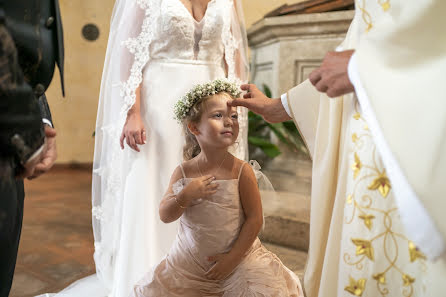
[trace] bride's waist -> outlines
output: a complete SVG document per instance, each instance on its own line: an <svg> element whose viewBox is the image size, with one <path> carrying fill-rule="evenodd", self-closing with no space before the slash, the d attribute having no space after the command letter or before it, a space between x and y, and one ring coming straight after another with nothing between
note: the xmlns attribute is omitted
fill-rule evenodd
<svg viewBox="0 0 446 297"><path fill-rule="evenodd" d="M202 65L211 66L222 67L222 63L221 61L203 60L187 59L171 58L154 58L150 60L151 65L152 64L176 64L197 65Z"/></svg>

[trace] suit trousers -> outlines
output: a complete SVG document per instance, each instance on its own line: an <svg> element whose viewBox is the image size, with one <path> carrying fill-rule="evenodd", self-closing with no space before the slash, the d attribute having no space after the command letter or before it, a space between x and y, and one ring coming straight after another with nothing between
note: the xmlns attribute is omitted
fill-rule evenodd
<svg viewBox="0 0 446 297"><path fill-rule="evenodd" d="M15 180L14 176L11 176L9 180L0 180L0 297L8 297L11 288L17 257L19 243L21 232L23 218L24 200L24 187L23 180Z"/></svg>

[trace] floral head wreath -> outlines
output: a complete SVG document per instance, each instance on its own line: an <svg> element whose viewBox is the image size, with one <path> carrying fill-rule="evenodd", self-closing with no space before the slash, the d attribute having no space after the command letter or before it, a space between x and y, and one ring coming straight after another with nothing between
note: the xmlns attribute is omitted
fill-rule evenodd
<svg viewBox="0 0 446 297"><path fill-rule="evenodd" d="M195 86L175 104L174 108L175 118L180 123L188 114L191 108L202 98L209 96L214 95L221 92L226 92L233 97L236 98L241 94L240 88L237 84L226 79L217 79L213 81L205 84L199 84Z"/></svg>

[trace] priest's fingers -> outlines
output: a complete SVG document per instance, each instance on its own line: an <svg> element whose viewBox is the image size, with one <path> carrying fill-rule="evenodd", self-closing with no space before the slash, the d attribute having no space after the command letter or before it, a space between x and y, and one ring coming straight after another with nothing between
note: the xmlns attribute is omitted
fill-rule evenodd
<svg viewBox="0 0 446 297"><path fill-rule="evenodd" d="M246 91L250 92L248 91L253 88L252 87L252 86L256 86L252 84L244 84L240 86L241 90Z"/></svg>
<svg viewBox="0 0 446 297"><path fill-rule="evenodd" d="M310 82L315 86L320 81L322 77L322 73L320 68L318 68L310 73L309 78Z"/></svg>
<svg viewBox="0 0 446 297"><path fill-rule="evenodd" d="M231 106L235 107L240 106L245 107L249 109L253 108L252 107L252 102L251 100L243 99L236 99L228 101L228 105Z"/></svg>
<svg viewBox="0 0 446 297"><path fill-rule="evenodd" d="M329 88L327 84L324 80L320 79L322 80L320 80L316 83L315 87L318 91L323 93L327 92L327 91Z"/></svg>

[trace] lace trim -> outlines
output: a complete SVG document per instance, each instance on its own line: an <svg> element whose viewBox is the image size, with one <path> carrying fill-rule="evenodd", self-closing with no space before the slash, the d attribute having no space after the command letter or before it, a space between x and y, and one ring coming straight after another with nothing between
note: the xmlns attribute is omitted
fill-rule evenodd
<svg viewBox="0 0 446 297"><path fill-rule="evenodd" d="M238 76L237 78L235 63L235 56L236 52L240 47L240 43L236 39L232 33L231 28L231 16L229 15L224 16L224 21L222 35L222 40L224 45L225 53L225 57L226 63L228 67L228 79L235 82L240 85L244 83ZM247 154L246 144L243 139L247 139L247 137L248 121L248 113L246 109L242 107L237 108L239 115L239 135L237 141L236 141L238 145L234 148L234 153L240 158L245 159L248 157ZM233 0L229 0L231 1L227 1L225 12L230 14L234 5Z"/></svg>
<svg viewBox="0 0 446 297"><path fill-rule="evenodd" d="M154 22L154 15L150 13L159 9L159 7L155 7L154 1L144 0L136 0L141 9L145 9L145 17L142 26L141 33L135 38L130 38L122 43L126 46L130 53L134 54L135 59L131 68L130 75L127 81L122 84L121 91L121 95L124 99L124 104L121 113L126 115L128 111L133 105L135 103L136 95L135 91L142 82L142 71L150 57L150 52L149 47L157 31L156 25L158 26L157 22Z"/></svg>
<svg viewBox="0 0 446 297"><path fill-rule="evenodd" d="M134 57L134 61L130 70L130 75L127 81L120 84L121 89L120 94L123 99L123 103L118 121L110 125L102 127L101 131L104 135L104 145L109 145L111 151L107 159L101 162L101 167L93 171L93 173L99 175L104 183L104 191L102 194L102 200L100 204L93 206L92 211L93 219L99 221L99 230L95 230L95 252L94 256L98 275L102 278L113 279L113 272L108 268L112 266L114 261L113 257L116 247L113 239L119 238L120 231L118 226L108 226L113 229L118 228L109 234L109 232L104 232L102 228L105 224L112 224L116 215L115 210L120 207L112 207L118 205L120 192L123 183L120 170L122 154L117 139L119 139L122 127L124 123L128 110L134 105L136 98L136 90L142 81L142 70L147 63L150 57L149 47L157 31L157 13L159 9L158 1L146 0L136 0L138 7L144 10L144 18L140 34L134 38L130 38L122 43ZM109 242L111 244L104 247L101 242Z"/></svg>

